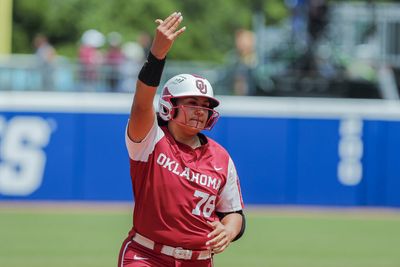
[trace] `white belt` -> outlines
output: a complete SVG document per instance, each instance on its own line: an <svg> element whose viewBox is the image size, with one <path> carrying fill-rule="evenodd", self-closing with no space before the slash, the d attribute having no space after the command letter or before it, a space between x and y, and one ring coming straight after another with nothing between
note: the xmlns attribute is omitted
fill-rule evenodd
<svg viewBox="0 0 400 267"><path fill-rule="evenodd" d="M184 249L180 247L177 247L177 248L165 245L162 245L161 249L161 253L170 256L175 257L173 258L178 259L191 260L194 253L199 255L194 259L200 260L203 260L211 258L212 254L210 250L195 251ZM155 242L137 233L133 236L132 240L141 245L149 249L154 250L155 246Z"/></svg>

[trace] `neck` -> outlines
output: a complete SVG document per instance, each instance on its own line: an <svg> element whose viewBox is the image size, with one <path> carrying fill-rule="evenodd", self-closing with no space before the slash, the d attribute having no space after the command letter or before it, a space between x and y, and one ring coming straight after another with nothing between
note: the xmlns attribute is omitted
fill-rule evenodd
<svg viewBox="0 0 400 267"><path fill-rule="evenodd" d="M197 131L183 131L179 125L172 123L168 123L168 127L169 131L176 141L187 145L193 148L194 149L200 146L201 146L201 143L198 134L197 136Z"/></svg>

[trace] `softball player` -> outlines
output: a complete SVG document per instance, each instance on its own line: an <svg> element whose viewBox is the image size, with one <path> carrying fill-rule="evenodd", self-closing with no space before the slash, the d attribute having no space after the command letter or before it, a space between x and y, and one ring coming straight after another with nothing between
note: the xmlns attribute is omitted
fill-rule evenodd
<svg viewBox="0 0 400 267"><path fill-rule="evenodd" d="M245 224L243 212L243 205L238 178L234 164L227 151L214 141L199 132L205 129L211 129L219 117L219 113L213 109L219 105L219 100L214 98L211 84L205 79L196 75L182 74L171 78L164 86L159 101L159 114L154 111L153 102L163 69L166 56L176 38L185 31L185 27L178 28L183 19L181 13L175 12L164 20L156 19L158 26L148 59L140 72L126 134L126 143L130 159L130 170L135 202L133 226L121 248L119 258L119 267L154 266L174 266L205 267L212 266L212 255L224 251L231 242L239 238L244 232Z"/></svg>

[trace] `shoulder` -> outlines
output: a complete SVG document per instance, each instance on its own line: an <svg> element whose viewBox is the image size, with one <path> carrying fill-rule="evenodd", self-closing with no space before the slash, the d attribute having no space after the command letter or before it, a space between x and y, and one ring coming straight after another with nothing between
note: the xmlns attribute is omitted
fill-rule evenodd
<svg viewBox="0 0 400 267"><path fill-rule="evenodd" d="M209 148L219 155L220 156L225 156L230 157L230 156L227 150L220 144L211 138L207 136L204 137L207 139L207 140Z"/></svg>

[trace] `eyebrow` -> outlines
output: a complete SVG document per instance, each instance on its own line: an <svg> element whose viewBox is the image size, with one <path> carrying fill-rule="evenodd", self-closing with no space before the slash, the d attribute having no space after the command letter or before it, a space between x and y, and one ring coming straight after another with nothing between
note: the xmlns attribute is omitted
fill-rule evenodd
<svg viewBox="0 0 400 267"><path fill-rule="evenodd" d="M189 96L190 97L185 98L187 99L196 101L200 101L201 103L202 104L203 104L203 100L202 100L198 98ZM204 101L204 105L205 103L209 105L211 104L209 100L210 99L205 99Z"/></svg>

